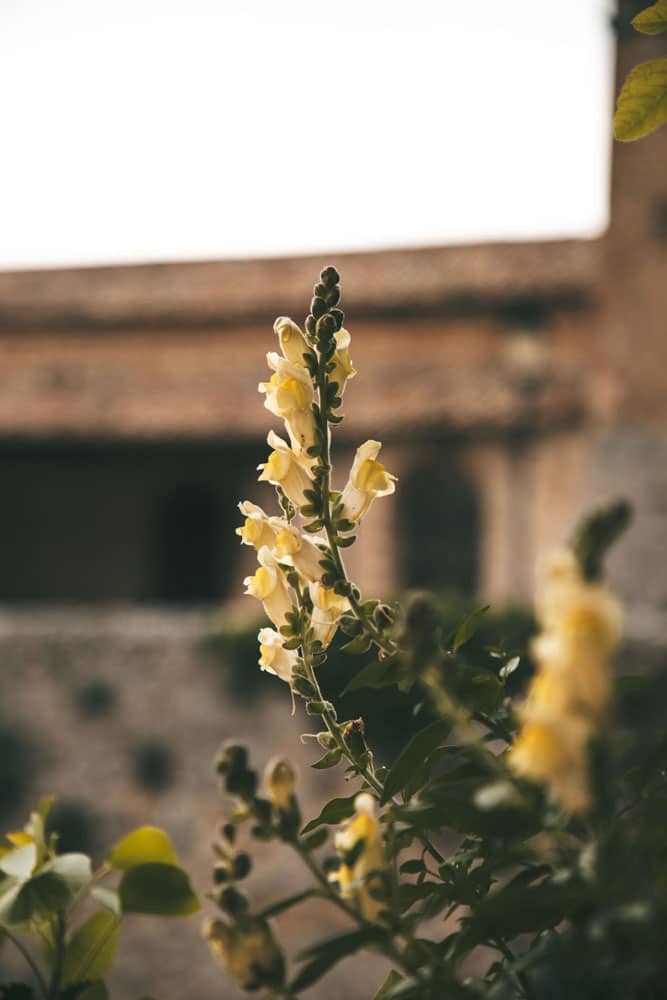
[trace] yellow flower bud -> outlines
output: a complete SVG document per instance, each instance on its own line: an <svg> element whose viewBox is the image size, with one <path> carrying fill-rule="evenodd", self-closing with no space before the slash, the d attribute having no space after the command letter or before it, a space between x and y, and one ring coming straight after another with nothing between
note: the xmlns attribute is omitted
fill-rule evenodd
<svg viewBox="0 0 667 1000"><path fill-rule="evenodd" d="M351 338L349 332L342 328L335 333L336 349L333 358L334 367L329 376L330 381L337 383L339 396L343 394L347 381L356 375L356 370L352 363L349 352L349 346Z"/></svg>
<svg viewBox="0 0 667 1000"><path fill-rule="evenodd" d="M294 364L304 365L303 356L310 348L300 328L289 317L278 317L274 323L274 331L278 336L281 349L286 359Z"/></svg>
<svg viewBox="0 0 667 1000"><path fill-rule="evenodd" d="M218 919L206 919L202 925L202 935L209 945L214 955L232 977L237 979L245 990L253 991L261 987L279 987L284 981L284 959L266 921L258 917L245 916L232 925Z"/></svg>
<svg viewBox="0 0 667 1000"><path fill-rule="evenodd" d="M283 758L276 757L268 762L265 772L265 781L269 797L276 807L283 811L288 811L292 803L295 785L295 774L290 762Z"/></svg>

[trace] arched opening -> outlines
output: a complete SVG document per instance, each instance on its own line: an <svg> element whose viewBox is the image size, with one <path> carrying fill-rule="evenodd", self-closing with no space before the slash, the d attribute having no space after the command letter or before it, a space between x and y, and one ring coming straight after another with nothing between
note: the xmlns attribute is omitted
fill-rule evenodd
<svg viewBox="0 0 667 1000"><path fill-rule="evenodd" d="M402 566L403 583L409 588L426 588L441 592L454 592L465 597L473 597L478 589L480 516L478 495L474 484L456 459L435 451L418 460L401 478L401 488L398 494L399 518L401 524Z"/></svg>

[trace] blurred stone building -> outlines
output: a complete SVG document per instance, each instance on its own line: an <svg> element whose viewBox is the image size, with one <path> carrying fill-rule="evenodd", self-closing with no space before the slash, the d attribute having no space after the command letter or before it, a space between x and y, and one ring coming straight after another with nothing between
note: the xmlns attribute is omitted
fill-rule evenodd
<svg viewBox="0 0 667 1000"><path fill-rule="evenodd" d="M614 147L611 227L600 240L452 247L305 259L171 264L0 274L0 462L4 471L0 503L0 602L212 603L238 593L243 557L235 542L236 502L242 495L272 503L270 488L256 486L254 468L264 455L269 416L254 388L266 372L264 353L275 346L270 324L277 313L302 321L321 265L334 262L343 276L343 301L359 376L348 388L344 409L347 418L336 435L340 486L356 444L370 436L383 440L385 462L401 479L396 497L374 506L350 558L362 587L387 594L407 586L426 586L501 599L528 597L540 555L561 538L584 503L611 492L629 494L637 505L637 520L616 561L618 582L644 609L656 612L667 607L667 576L656 541L667 534L667 349L665 337L667 254L666 131L635 145ZM619 75L661 43L634 35L620 44Z"/></svg>

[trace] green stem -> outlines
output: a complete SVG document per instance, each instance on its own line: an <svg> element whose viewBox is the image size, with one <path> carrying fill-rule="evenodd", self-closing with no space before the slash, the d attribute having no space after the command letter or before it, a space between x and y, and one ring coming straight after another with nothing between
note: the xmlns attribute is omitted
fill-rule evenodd
<svg viewBox="0 0 667 1000"><path fill-rule="evenodd" d="M64 914L58 913L56 920L56 930L54 936L54 965L48 995L48 1000L58 1000L64 959L66 924Z"/></svg>
<svg viewBox="0 0 667 1000"><path fill-rule="evenodd" d="M320 460L321 464L325 471L320 481L320 486L323 516L323 523L327 537L332 558L336 566L340 579L348 584L350 609L363 626L367 634L381 651L388 655L396 653L396 645L381 633L374 623L367 619L355 594L353 585L348 576L337 542L337 537L332 524L330 495L331 489L331 463L329 426L324 402L327 396L328 377L324 360L320 358L316 382L319 394L319 426L324 443L324 452Z"/></svg>
<svg viewBox="0 0 667 1000"><path fill-rule="evenodd" d="M44 996L48 1000L49 993L47 983L35 961L23 943L4 925L0 925L0 931L8 940L12 942L17 949L21 954L31 970Z"/></svg>
<svg viewBox="0 0 667 1000"><path fill-rule="evenodd" d="M361 927L367 927L368 923L356 909L348 904L333 888L308 851L299 841L295 840L290 842L293 847L315 878L328 898ZM406 974L420 978L418 970L409 964L405 959L390 937L386 936L379 942L384 953L401 967Z"/></svg>

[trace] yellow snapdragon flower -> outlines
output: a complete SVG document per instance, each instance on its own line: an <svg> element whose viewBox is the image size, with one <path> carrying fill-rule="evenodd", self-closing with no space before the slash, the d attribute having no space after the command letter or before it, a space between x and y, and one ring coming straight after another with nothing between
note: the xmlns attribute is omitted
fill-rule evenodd
<svg viewBox="0 0 667 1000"><path fill-rule="evenodd" d="M382 446L379 441L369 440L357 449L348 480L341 497L345 515L351 521L358 522L364 515L375 498L394 494L396 477L386 471L385 467L376 459Z"/></svg>
<svg viewBox="0 0 667 1000"><path fill-rule="evenodd" d="M573 552L563 551L553 558L548 568L546 583L536 602L538 621L543 629L530 645L537 667L521 710L522 726L508 754L508 763L518 775L547 785L552 798L573 813L584 813L590 806L588 745L608 708L611 695L610 656L620 637L621 610L613 595L600 584L585 580Z"/></svg>
<svg viewBox="0 0 667 1000"><path fill-rule="evenodd" d="M258 551L259 568L253 576L246 577L244 581L246 595L252 596L261 601L268 617L279 628L286 623L286 614L291 610L294 603L291 592L285 581L284 576L269 548L265 546Z"/></svg>
<svg viewBox="0 0 667 1000"><path fill-rule="evenodd" d="M315 442L315 421L312 409L314 390L310 374L303 365L294 363L274 352L268 352L267 362L274 372L269 381L260 383L258 389L266 396L264 405L270 412L284 420L293 448L299 452L303 452Z"/></svg>
<svg viewBox="0 0 667 1000"><path fill-rule="evenodd" d="M336 833L335 846L343 862L332 879L338 882L342 897L356 900L364 919L377 923L381 911L386 908L386 904L374 897L370 892L382 889L384 883L383 874L387 867L385 852L379 823L375 816L375 801L369 793L361 793L354 799L355 815Z"/></svg>
<svg viewBox="0 0 667 1000"><path fill-rule="evenodd" d="M295 453L275 432L270 431L267 437L267 441L272 450L266 462L259 465L260 474L258 481L266 481L279 486L294 505L299 508L307 502L303 491L312 488L312 481L309 474L309 466L300 454Z"/></svg>
<svg viewBox="0 0 667 1000"><path fill-rule="evenodd" d="M270 548L274 546L276 535L282 528L283 521L279 526L276 522L281 520L277 518L270 518L258 505L246 500L240 502L238 506L245 519L244 524L236 530L236 534L240 537L243 544L251 545L257 550L265 546Z"/></svg>
<svg viewBox="0 0 667 1000"><path fill-rule="evenodd" d="M281 952L266 921L260 917L245 916L238 919L233 925L219 919L206 919L202 925L202 935L209 945L212 952L231 976L237 979L245 990L253 991L263 986L280 986L284 978L284 960Z"/></svg>
<svg viewBox="0 0 667 1000"><path fill-rule="evenodd" d="M311 598L313 602L313 609L311 621L315 637L326 647L330 644L336 631L339 619L350 607L348 599L335 593L333 589L324 587L320 582L312 582L309 589Z"/></svg>
<svg viewBox="0 0 667 1000"><path fill-rule="evenodd" d="M277 558L290 564L308 581L318 581L322 575L322 568L319 564L323 557L323 553L312 538L302 533L292 526L285 523L276 534L273 550Z"/></svg>
<svg viewBox="0 0 667 1000"><path fill-rule="evenodd" d="M292 671L297 661L298 657L296 650L285 650L283 637L276 631L268 626L259 630L258 635L260 657L258 661L260 668L264 671L274 674L287 683L291 682Z"/></svg>

